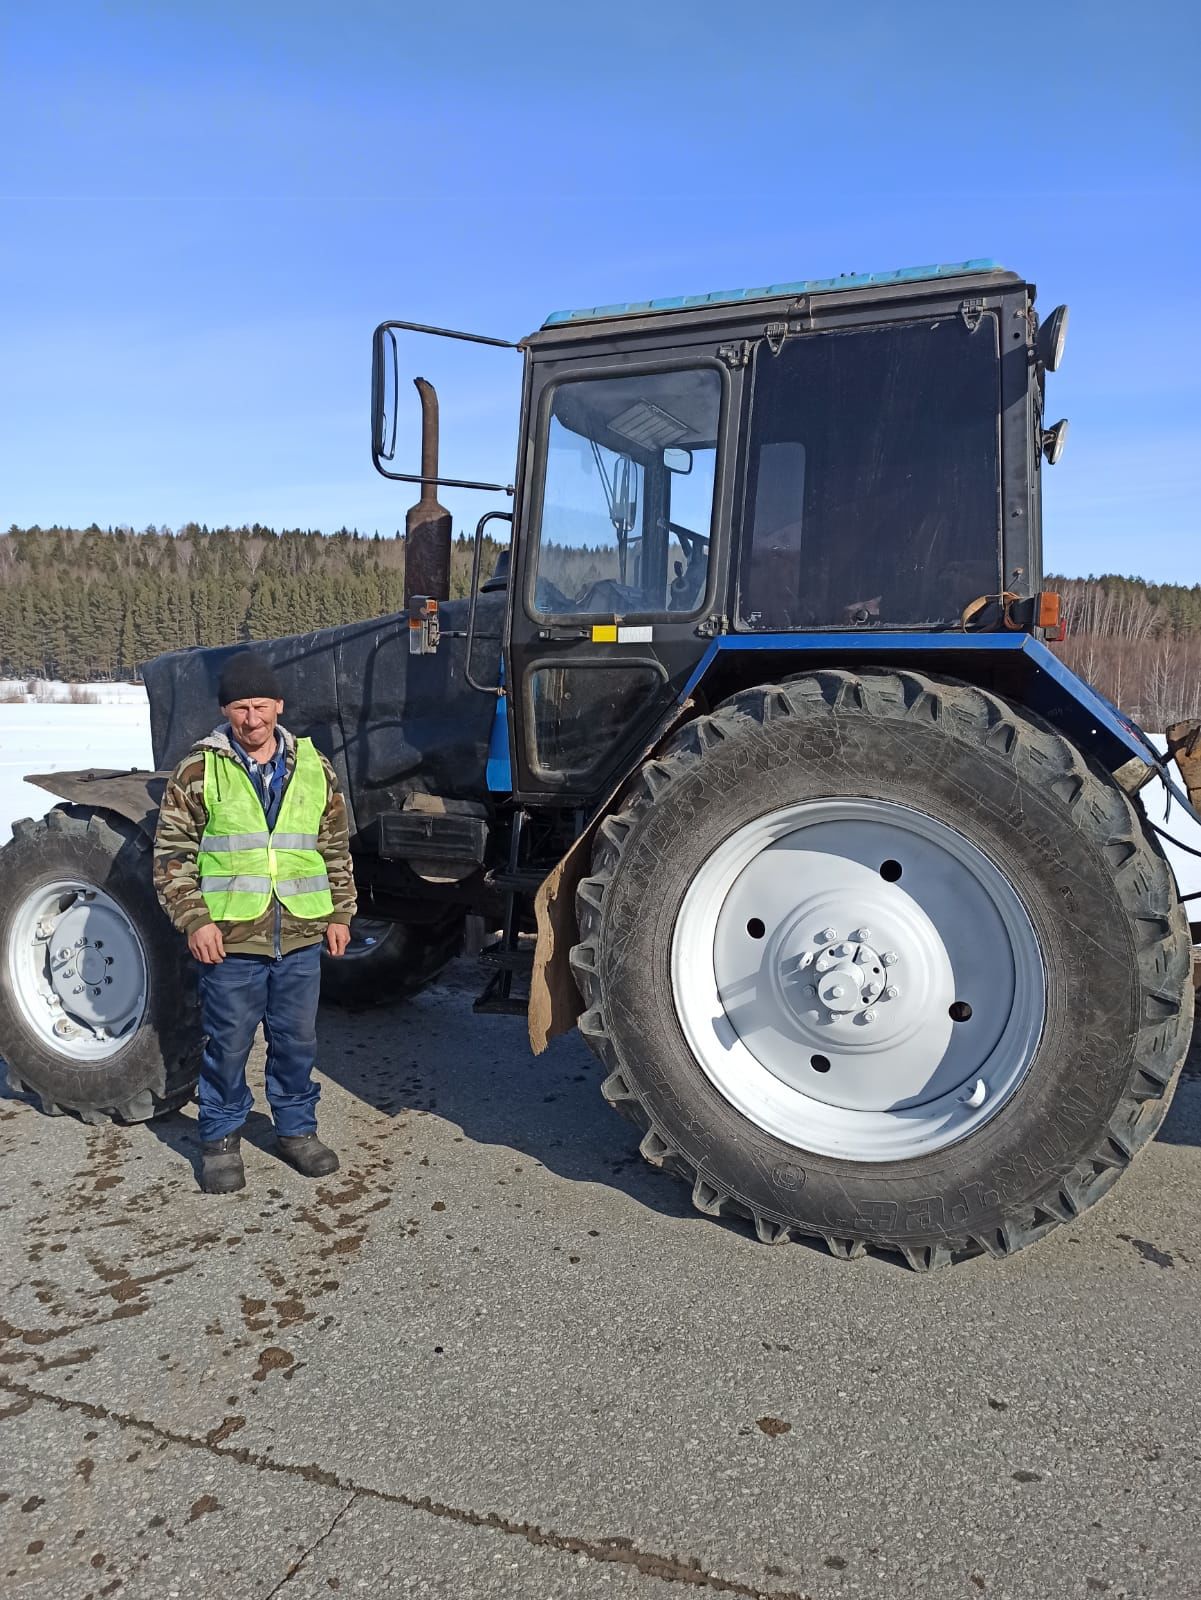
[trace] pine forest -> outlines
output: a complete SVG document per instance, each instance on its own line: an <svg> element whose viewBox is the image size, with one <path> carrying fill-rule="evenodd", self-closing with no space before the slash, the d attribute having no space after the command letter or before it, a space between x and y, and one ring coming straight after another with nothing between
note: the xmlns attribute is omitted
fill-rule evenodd
<svg viewBox="0 0 1201 1600"><path fill-rule="evenodd" d="M331 536L297 528L279 532L259 525L213 529L190 523L181 529L13 528L0 536L0 678L54 678L74 683L136 679L139 664L167 650L197 645L249 641L394 613L402 607L404 541L342 529ZM1153 584L1138 578L1107 575L1044 580L1063 596L1069 636L1055 650L1069 666L1145 727L1159 729L1176 719L1201 717L1201 586ZM468 593L472 554L470 540L459 535L452 548L452 598ZM490 573L500 546L485 546L482 571ZM589 551L572 552L587 564Z"/></svg>

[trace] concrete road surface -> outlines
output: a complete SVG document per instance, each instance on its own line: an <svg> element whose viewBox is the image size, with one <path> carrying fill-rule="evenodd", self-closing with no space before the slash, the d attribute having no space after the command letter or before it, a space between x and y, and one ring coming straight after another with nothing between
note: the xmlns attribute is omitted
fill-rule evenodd
<svg viewBox="0 0 1201 1600"><path fill-rule="evenodd" d="M322 1020L323 1130L342 1151L342 1172L312 1185L279 1163L261 1113L249 1125L248 1190L220 1200L195 1191L192 1114L121 1130L44 1117L19 1098L0 1101L4 1301L0 1363L0 1589L23 1600L324 1599L365 1596L777 1597L1172 1597L1201 1596L1201 1080L1185 1081L1160 1138L1097 1210L1011 1262L978 1261L925 1279L880 1259L841 1264L802 1244L773 1249L691 1212L686 1190L642 1165L634 1131L600 1102L597 1066L575 1036L532 1061L520 1021L473 1018L468 969L404 1008Z"/></svg>

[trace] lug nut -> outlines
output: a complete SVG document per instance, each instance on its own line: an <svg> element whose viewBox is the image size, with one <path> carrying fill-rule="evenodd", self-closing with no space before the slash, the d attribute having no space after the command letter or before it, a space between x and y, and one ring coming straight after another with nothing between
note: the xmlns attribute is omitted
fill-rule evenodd
<svg viewBox="0 0 1201 1600"><path fill-rule="evenodd" d="M77 995L83 993L83 985L75 985L72 990L72 993Z"/></svg>
<svg viewBox="0 0 1201 1600"><path fill-rule="evenodd" d="M871 936L871 929L864 927L855 932L854 938L860 942L866 942L870 940Z"/></svg>
<svg viewBox="0 0 1201 1600"><path fill-rule="evenodd" d="M874 1023L876 1019L875 1012L869 1009L862 1013L862 1020L865 1025L869 1025Z"/></svg>
<svg viewBox="0 0 1201 1600"><path fill-rule="evenodd" d="M842 998L845 992L843 986L839 985L834 985L830 991L831 998L836 999Z"/></svg>
<svg viewBox="0 0 1201 1600"><path fill-rule="evenodd" d="M899 998L901 992L898 986L890 985L884 991L884 997L888 999L895 999Z"/></svg>
<svg viewBox="0 0 1201 1600"><path fill-rule="evenodd" d="M103 948L103 940L97 939L94 943L94 947L99 950Z"/></svg>
<svg viewBox="0 0 1201 1600"><path fill-rule="evenodd" d="M105 985L111 985L113 981L112 976L105 976L103 980Z"/></svg>
<svg viewBox="0 0 1201 1600"><path fill-rule="evenodd" d="M837 936L835 928L829 927L825 927L817 936L819 940L827 942L834 940Z"/></svg>
<svg viewBox="0 0 1201 1600"><path fill-rule="evenodd" d="M76 940L75 945L77 949L86 947L87 941L85 937L81 937Z"/></svg>
<svg viewBox="0 0 1201 1600"><path fill-rule="evenodd" d="M899 959L898 954L894 951L885 951L882 956L882 960L886 966L890 966L896 963Z"/></svg>
<svg viewBox="0 0 1201 1600"><path fill-rule="evenodd" d="M69 949L63 947L58 953L58 960L65 961L70 958L71 953Z"/></svg>
<svg viewBox="0 0 1201 1600"><path fill-rule="evenodd" d="M113 963L113 958L110 956L106 956L104 959L106 966L111 966Z"/></svg>

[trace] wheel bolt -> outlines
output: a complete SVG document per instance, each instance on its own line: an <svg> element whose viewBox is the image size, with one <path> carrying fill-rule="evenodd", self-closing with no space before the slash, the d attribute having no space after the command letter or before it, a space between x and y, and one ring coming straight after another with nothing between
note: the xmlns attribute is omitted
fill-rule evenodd
<svg viewBox="0 0 1201 1600"><path fill-rule="evenodd" d="M91 992L94 997L98 997L100 993L100 987L93 987Z"/></svg>
<svg viewBox="0 0 1201 1600"><path fill-rule="evenodd" d="M68 968L64 970L63 976L67 978L75 977L74 968Z"/></svg>
<svg viewBox="0 0 1201 1600"><path fill-rule="evenodd" d="M81 994L83 991L83 985L75 985L72 990L72 994Z"/></svg>
<svg viewBox="0 0 1201 1600"><path fill-rule="evenodd" d="M826 942L832 941L837 937L836 930L831 927L825 927L817 936L819 940Z"/></svg>
<svg viewBox="0 0 1201 1600"><path fill-rule="evenodd" d="M58 953L58 958L63 961L69 959L71 953L69 949L63 947Z"/></svg>
<svg viewBox="0 0 1201 1600"><path fill-rule="evenodd" d="M816 963L816 971L823 972L830 970L832 963L828 958L823 956Z"/></svg>
<svg viewBox="0 0 1201 1600"><path fill-rule="evenodd" d="M97 939L94 946L98 950L103 949L103 940Z"/></svg>
<svg viewBox="0 0 1201 1600"><path fill-rule="evenodd" d="M103 980L105 985L111 985L113 979L109 976L105 976Z"/></svg>
<svg viewBox="0 0 1201 1600"><path fill-rule="evenodd" d="M831 988L830 993L831 998L837 999L842 998L845 989L840 985L836 985Z"/></svg>
<svg viewBox="0 0 1201 1600"><path fill-rule="evenodd" d="M875 1013L872 1009L862 1012L862 1020L865 1025L869 1025L874 1023L876 1019Z"/></svg>
<svg viewBox="0 0 1201 1600"><path fill-rule="evenodd" d="M898 986L890 985L884 990L884 997L888 999L895 999L899 997L901 992Z"/></svg>
<svg viewBox="0 0 1201 1600"><path fill-rule="evenodd" d="M106 966L111 966L113 963L113 957L105 957L104 960Z"/></svg>
<svg viewBox="0 0 1201 1600"><path fill-rule="evenodd" d="M883 952L882 959L886 966L890 966L896 963L899 959L898 954L894 951Z"/></svg>
<svg viewBox="0 0 1201 1600"><path fill-rule="evenodd" d="M871 929L864 927L855 932L854 938L859 942L866 942L870 940L871 936Z"/></svg>
<svg viewBox="0 0 1201 1600"><path fill-rule="evenodd" d="M75 941L75 946L77 949L86 947L87 941L85 937L81 937Z"/></svg>

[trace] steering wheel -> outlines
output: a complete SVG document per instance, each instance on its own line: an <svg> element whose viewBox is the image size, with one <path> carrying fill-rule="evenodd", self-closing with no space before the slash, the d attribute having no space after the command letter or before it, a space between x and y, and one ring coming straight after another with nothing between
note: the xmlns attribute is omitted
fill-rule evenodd
<svg viewBox="0 0 1201 1600"><path fill-rule="evenodd" d="M670 532L676 535L680 541L683 552L690 565L696 559L701 550L709 544L709 536L703 535L674 522L669 522L668 527Z"/></svg>

